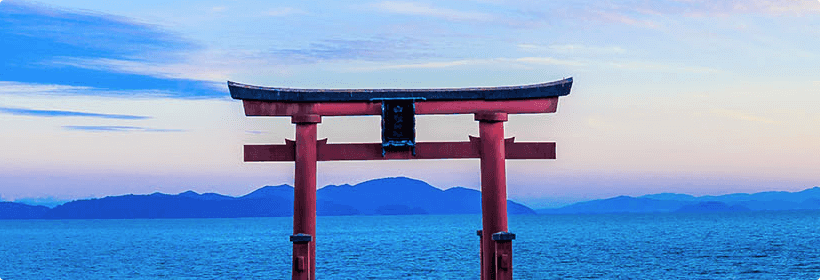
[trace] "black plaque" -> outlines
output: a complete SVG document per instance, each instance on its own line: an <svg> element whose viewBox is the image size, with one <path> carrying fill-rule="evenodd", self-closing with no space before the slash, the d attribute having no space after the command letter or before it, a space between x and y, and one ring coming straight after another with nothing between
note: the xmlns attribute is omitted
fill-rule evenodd
<svg viewBox="0 0 820 280"><path fill-rule="evenodd" d="M415 156L415 109L414 100L410 99L386 99L382 101L382 138L383 156L386 151L391 151L412 150Z"/></svg>

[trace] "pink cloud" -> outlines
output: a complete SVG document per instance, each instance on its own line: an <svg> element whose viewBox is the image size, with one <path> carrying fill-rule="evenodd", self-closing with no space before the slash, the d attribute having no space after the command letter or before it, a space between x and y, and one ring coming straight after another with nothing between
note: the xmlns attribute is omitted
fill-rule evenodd
<svg viewBox="0 0 820 280"><path fill-rule="evenodd" d="M726 16L734 14L754 14L776 16L799 16L811 14L820 14L820 2L815 0L755 0L733 1L683 0L674 0L663 5L658 5L656 1L651 4L643 5L635 8L635 11L646 14L661 15L678 14L695 17L710 16Z"/></svg>

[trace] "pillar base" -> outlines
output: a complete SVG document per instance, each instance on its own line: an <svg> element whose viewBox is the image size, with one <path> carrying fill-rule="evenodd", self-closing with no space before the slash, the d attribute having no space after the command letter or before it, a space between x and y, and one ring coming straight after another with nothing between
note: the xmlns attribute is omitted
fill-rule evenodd
<svg viewBox="0 0 820 280"><path fill-rule="evenodd" d="M513 233L509 232L500 232L492 234L492 239L495 241L511 241L515 239L516 237L517 236Z"/></svg>
<svg viewBox="0 0 820 280"><path fill-rule="evenodd" d="M300 234L292 235L290 237L290 241L293 243L297 244L308 243L311 241L312 241L312 236L307 234L299 233Z"/></svg>

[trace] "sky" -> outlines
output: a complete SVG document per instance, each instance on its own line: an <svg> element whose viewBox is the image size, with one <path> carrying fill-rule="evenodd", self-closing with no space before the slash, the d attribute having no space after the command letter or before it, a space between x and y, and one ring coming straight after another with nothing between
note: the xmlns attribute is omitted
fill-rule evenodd
<svg viewBox="0 0 820 280"><path fill-rule="evenodd" d="M572 93L560 99L556 114L512 115L505 124L505 135L521 141L557 141L557 160L507 160L508 196L536 208L553 207L590 199L669 192L703 195L767 191L800 191L820 184L820 0L505 1L497 0L423 1L146 1L6 0L0 2L0 200L43 199L65 200L126 194L177 193L189 190L241 196L265 185L293 184L293 163L242 163L242 144L281 143L295 135L289 118L244 117L241 101L229 99L227 80L256 85L304 88L422 88L523 85L574 77ZM458 186L479 189L479 160L319 162L317 185L356 183L380 177L405 176L420 179L442 189ZM317 132L332 143L380 142L379 117L324 117ZM479 130L471 115L417 116L417 141L465 141Z"/></svg>

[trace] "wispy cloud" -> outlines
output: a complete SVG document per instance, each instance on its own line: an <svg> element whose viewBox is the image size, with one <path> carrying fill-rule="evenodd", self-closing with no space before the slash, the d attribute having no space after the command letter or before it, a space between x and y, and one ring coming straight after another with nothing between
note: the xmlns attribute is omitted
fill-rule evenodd
<svg viewBox="0 0 820 280"><path fill-rule="evenodd" d="M738 15L751 15L780 17L814 15L820 14L820 1L816 0L745 0L739 1L717 0L670 0L648 1L632 1L604 0L581 3L572 8L560 9L564 14L553 14L537 10L533 12L543 17L550 16L566 17L567 13L573 17L569 20L581 19L585 21L656 30L679 31L682 27L676 17L728 17Z"/></svg>
<svg viewBox="0 0 820 280"><path fill-rule="evenodd" d="M776 16L788 16L797 15L816 14L820 13L820 1L814 0L754 0L734 1L692 0L667 0L665 1L631 2L624 3L606 2L615 11L620 11L620 13L614 13L622 15L626 12L634 12L639 14L656 16L679 15L695 17L714 16L727 16L735 14L752 14Z"/></svg>
<svg viewBox="0 0 820 280"><path fill-rule="evenodd" d="M653 20L631 15L626 13L623 13L619 11L598 11L593 17L597 19L605 22L609 22L621 24L630 26L643 28L650 29L657 29L661 26L659 23Z"/></svg>
<svg viewBox="0 0 820 280"><path fill-rule="evenodd" d="M605 67L618 68L618 69L642 71L676 73L688 73L707 74L722 73L723 71L718 69L707 67L683 65L679 65L668 63L643 62L637 61L626 61L624 62L611 62L602 64Z"/></svg>
<svg viewBox="0 0 820 280"><path fill-rule="evenodd" d="M24 83L4 81L0 81L0 94L47 94L51 93L56 94L74 93L79 92L93 90L91 87L50 84L44 84Z"/></svg>
<svg viewBox="0 0 820 280"><path fill-rule="evenodd" d="M377 37L366 39L330 39L312 43L302 48L292 49L277 49L273 50L269 53L273 58L285 63L314 63L323 61L342 60L383 61L398 59L409 59L432 56L432 52L428 52L423 42L410 38L394 38Z"/></svg>
<svg viewBox="0 0 820 280"><path fill-rule="evenodd" d="M496 16L487 13L471 11L464 11L439 7L435 7L429 4L423 3L404 1L383 1L372 5L372 6L380 11L399 14L418 16L424 16L440 18L455 21L492 21Z"/></svg>
<svg viewBox="0 0 820 280"><path fill-rule="evenodd" d="M278 17L282 17L286 16L303 14L307 14L307 12L303 10L295 8L289 7L278 7L280 8L276 8L265 11L264 14L265 16Z"/></svg>
<svg viewBox="0 0 820 280"><path fill-rule="evenodd" d="M164 79L188 79L199 80L203 82L211 81L216 82L218 81L221 85L223 81L227 80L227 74L223 72L213 71L209 68L203 69L192 68L191 65L180 63L166 63L141 60L103 58L87 58L59 57L50 63L51 65L64 66L119 73L135 74L149 76Z"/></svg>
<svg viewBox="0 0 820 280"><path fill-rule="evenodd" d="M180 132L185 131L180 129L161 129L141 127L131 126L61 126L67 130L83 131L94 132Z"/></svg>
<svg viewBox="0 0 820 280"><path fill-rule="evenodd" d="M198 92L190 93L165 90L124 90L88 87L86 86L76 86L53 84L26 83L5 81L0 81L0 95L6 94L15 95L33 95L56 96L102 96L111 97L142 98L172 98L193 99L210 98L217 97L226 98L227 94L209 95L203 95ZM225 86L220 83L220 86Z"/></svg>
<svg viewBox="0 0 820 280"><path fill-rule="evenodd" d="M546 46L535 44L520 44L516 46L525 51L548 51L557 53L576 54L619 54L626 53L626 50L620 47L614 46L609 47L591 46L576 44L550 45Z"/></svg>
<svg viewBox="0 0 820 280"><path fill-rule="evenodd" d="M627 61L613 62L597 60L588 60L564 59L546 56L529 56L531 57L508 58L469 59L457 60L424 62L404 64L387 64L349 68L349 70L356 71L370 71L404 69L432 69L465 66L492 65L495 67L506 66L523 66L548 65L574 67L584 67L589 66L607 68L614 68L626 70L654 72L677 73L685 73L708 74L722 73L722 70L708 67L675 64L671 63L645 62L639 61Z"/></svg>
<svg viewBox="0 0 820 280"><path fill-rule="evenodd" d="M576 66L583 66L587 64L587 63L580 61L575 60L559 59L554 58L550 57L524 57L520 58L517 58L512 61L534 64L551 65Z"/></svg>
<svg viewBox="0 0 820 280"><path fill-rule="evenodd" d="M686 15L693 16L736 14L760 14L780 16L814 14L820 13L820 1L812 0L756 0L734 1L684 0L677 0L677 5L667 8L667 12L678 12Z"/></svg>
<svg viewBox="0 0 820 280"><path fill-rule="evenodd" d="M452 61L430 62L423 63L401 64L383 65L379 66L360 68L354 68L360 70L378 70L401 69L426 69L443 68L459 66L470 65L484 64L488 63L488 60L456 60Z"/></svg>
<svg viewBox="0 0 820 280"><path fill-rule="evenodd" d="M181 65L190 53L201 50L201 46L161 27L117 16L100 13L64 9L21 1L12 1L3 5L0 14L0 53L9 54L0 61L4 80L25 83L68 85L78 87L90 86L108 89L114 92L121 90L139 90L164 91L187 95L225 95L224 90L218 91L210 84L210 79L193 67L188 66L186 72Z"/></svg>
<svg viewBox="0 0 820 280"><path fill-rule="evenodd" d="M519 58L502 58L480 59L457 60L404 64L390 64L367 67L361 67L351 68L350 70L368 71L379 70L404 69L428 69L443 68L476 65L494 65L499 66L506 64L511 66L516 65L550 65L573 66L584 66L587 64L581 61L558 59L550 57L523 57Z"/></svg>
<svg viewBox="0 0 820 280"><path fill-rule="evenodd" d="M710 111L712 114L737 120L757 122L771 124L775 124L780 123L774 120L768 118L757 116L752 115L736 111L724 109L711 109Z"/></svg>
<svg viewBox="0 0 820 280"><path fill-rule="evenodd" d="M0 113L23 116L48 117L80 117L95 118L112 119L135 120L149 119L150 117L145 116L129 115L115 114L93 113L76 111L58 110L43 110L20 108L0 107Z"/></svg>
<svg viewBox="0 0 820 280"><path fill-rule="evenodd" d="M190 50L199 48L199 46L174 33L163 29L158 26L142 23L118 16L84 11L69 10L31 3L27 1L13 1L4 5L4 9L0 10L0 22L5 26L0 32L0 36L9 47L17 49L21 53L16 53L15 57L26 59L41 57L46 59L51 56L108 57L117 57L150 54L154 59L163 60ZM18 39L17 43L6 39ZM35 42L39 45L28 45Z"/></svg>

